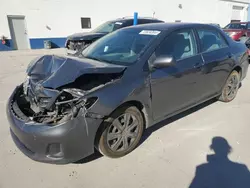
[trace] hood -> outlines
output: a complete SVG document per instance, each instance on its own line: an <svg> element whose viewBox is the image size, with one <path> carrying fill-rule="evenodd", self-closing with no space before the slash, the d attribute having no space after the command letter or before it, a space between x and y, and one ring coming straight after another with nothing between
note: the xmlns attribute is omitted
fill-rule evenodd
<svg viewBox="0 0 250 188"><path fill-rule="evenodd" d="M92 40L94 39L103 37L103 36L107 34L105 33L98 33L90 32L86 32L84 33L76 33L67 37L68 39L73 40Z"/></svg>
<svg viewBox="0 0 250 188"><path fill-rule="evenodd" d="M85 74L92 74L90 73L96 74L100 73L102 74L115 73L119 73L123 71L127 67L123 66L110 64L84 58L83 59L77 58L62 57L53 55L46 55L33 60L30 64L27 69L27 73L31 80L32 80L45 88L51 88L55 89L57 88L73 82L79 77Z"/></svg>

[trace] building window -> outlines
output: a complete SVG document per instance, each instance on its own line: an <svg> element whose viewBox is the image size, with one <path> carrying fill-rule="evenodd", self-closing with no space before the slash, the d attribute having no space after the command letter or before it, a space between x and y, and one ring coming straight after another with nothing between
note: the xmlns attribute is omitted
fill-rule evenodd
<svg viewBox="0 0 250 188"><path fill-rule="evenodd" d="M233 9L236 10L243 10L244 8L245 7L239 6L235 6L234 4Z"/></svg>
<svg viewBox="0 0 250 188"><path fill-rule="evenodd" d="M81 25L82 29L91 28L91 19L87 17L82 17L81 20Z"/></svg>

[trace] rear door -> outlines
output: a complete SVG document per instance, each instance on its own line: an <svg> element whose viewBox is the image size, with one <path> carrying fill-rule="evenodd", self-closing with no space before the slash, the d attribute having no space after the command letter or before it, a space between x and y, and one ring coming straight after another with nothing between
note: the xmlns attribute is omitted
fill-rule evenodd
<svg viewBox="0 0 250 188"><path fill-rule="evenodd" d="M202 53L204 64L203 71L202 69L203 75L204 85L200 87L203 91L202 99L214 96L215 94L219 94L226 79L230 72L233 61L232 56L229 45L224 37L219 30L213 28L207 27L209 28L201 28L197 29L197 34L200 41L200 49Z"/></svg>

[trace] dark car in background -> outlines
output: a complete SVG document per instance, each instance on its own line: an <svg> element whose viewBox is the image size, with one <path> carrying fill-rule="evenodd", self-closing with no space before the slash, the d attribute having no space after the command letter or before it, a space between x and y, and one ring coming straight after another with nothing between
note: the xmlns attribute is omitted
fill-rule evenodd
<svg viewBox="0 0 250 188"><path fill-rule="evenodd" d="M216 27L221 28L220 24L214 23L210 23L210 25L212 25Z"/></svg>
<svg viewBox="0 0 250 188"><path fill-rule="evenodd" d="M232 39L236 41L240 41L240 38L243 37L250 37L250 22L234 22L232 23L231 23L224 27L223 29Z"/></svg>
<svg viewBox="0 0 250 188"><path fill-rule="evenodd" d="M125 27L132 26L133 24L134 19L130 17L124 17L124 18L108 21L104 23L92 31L90 32L82 33L78 33L71 35L67 37L66 44L65 46L67 50L67 53L73 55L77 54L77 52L81 51L89 45L98 39L104 36L109 33L113 32L117 30ZM138 25L143 24L156 23L160 23L164 22L164 21L153 18L147 18L139 17L137 23Z"/></svg>
<svg viewBox="0 0 250 188"><path fill-rule="evenodd" d="M27 80L16 88L10 97L7 106L7 112L12 138L21 151L29 157L37 161L52 163L67 163L79 160L93 153L95 148L103 154L109 157L116 158L121 157L131 152L139 143L144 130L167 118L179 113L215 97L224 102L230 102L235 98L241 81L246 77L249 64L246 45L234 41L221 30L211 25L176 23L162 23L160 24L150 24L124 28L109 34L92 44L81 53L81 57L59 56L46 55L38 58L31 62L27 70Z"/></svg>

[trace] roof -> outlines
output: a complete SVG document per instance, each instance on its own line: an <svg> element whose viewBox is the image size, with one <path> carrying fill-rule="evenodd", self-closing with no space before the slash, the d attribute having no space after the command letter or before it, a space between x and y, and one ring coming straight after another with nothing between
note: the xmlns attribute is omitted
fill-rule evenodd
<svg viewBox="0 0 250 188"><path fill-rule="evenodd" d="M157 23L149 24L145 24L134 26L133 27L134 28L144 29L157 30L164 30L175 29L179 29L189 27L202 26L206 26L215 27L208 24L192 23L177 22L173 22L171 23ZM127 28L131 28L131 27L127 27Z"/></svg>
<svg viewBox="0 0 250 188"><path fill-rule="evenodd" d="M132 20L135 18L133 17L124 17L122 18L118 18L113 20L109 20L112 22L119 21L125 21ZM158 18L148 17L138 17L137 19L153 20L157 20L161 21L163 20L156 19Z"/></svg>

